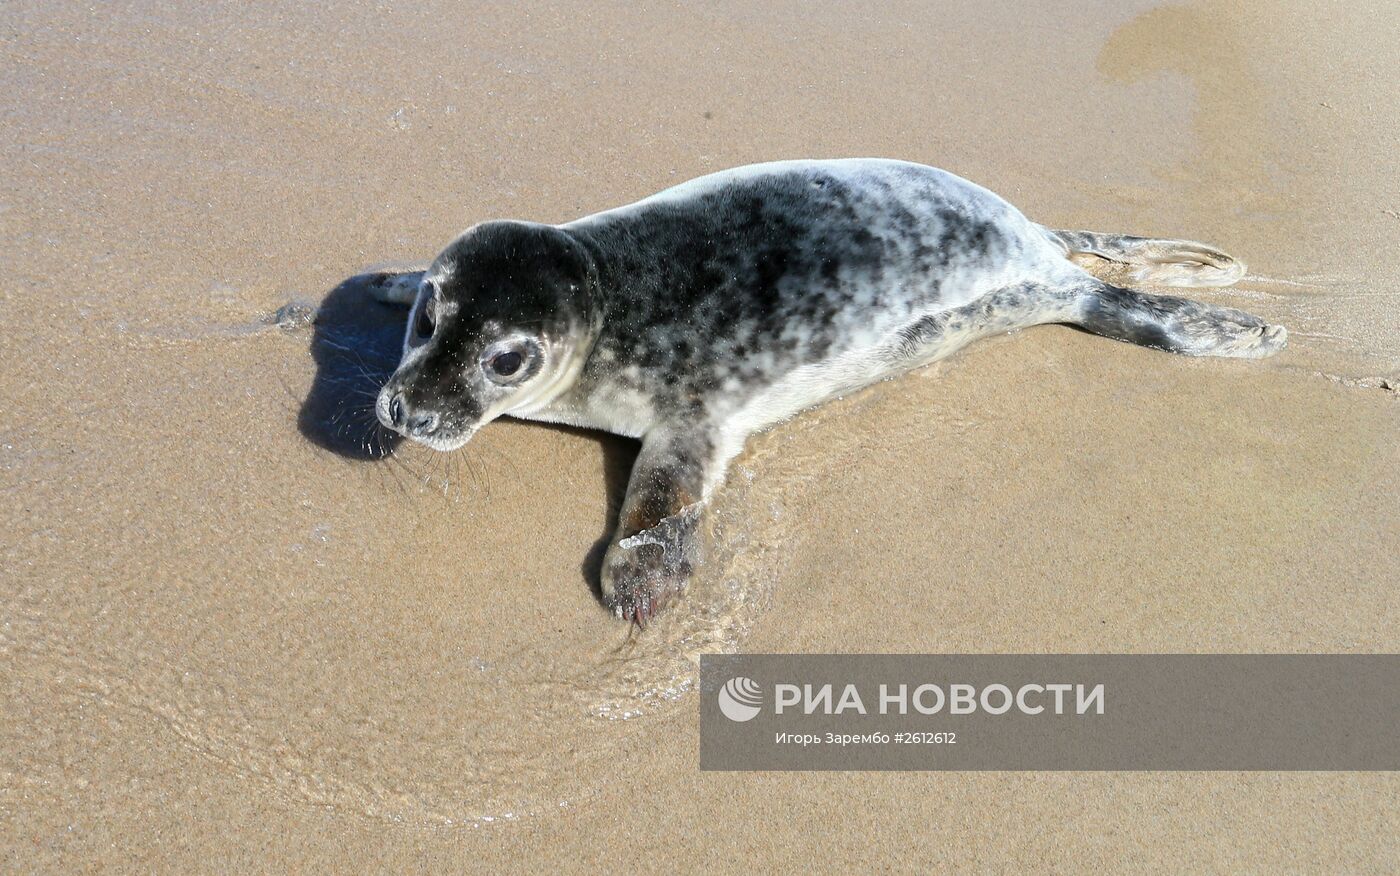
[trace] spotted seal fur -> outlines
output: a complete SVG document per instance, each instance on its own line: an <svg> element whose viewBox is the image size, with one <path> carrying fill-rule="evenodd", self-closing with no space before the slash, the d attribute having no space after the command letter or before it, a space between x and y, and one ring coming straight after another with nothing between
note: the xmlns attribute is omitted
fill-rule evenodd
<svg viewBox="0 0 1400 876"><path fill-rule="evenodd" d="M698 521L730 462L752 433L844 393L941 358L979 337L1045 323L1068 323L1107 337L1188 355L1263 357L1283 347L1287 332L1245 312L1106 284L1069 258L1086 256L1114 261L1136 280L1186 286L1227 285L1243 275L1244 265L1203 243L1045 229L988 190L939 169L890 159L783 161L749 166L692 180L635 203L557 226L518 221L492 221L472 226L443 250L426 272L381 279L378 297L411 306L401 363L378 394L376 412L382 424L438 450L455 450L490 420L505 415L605 430L642 439L602 578L603 600L621 617L643 623L683 587L700 555Z"/></svg>

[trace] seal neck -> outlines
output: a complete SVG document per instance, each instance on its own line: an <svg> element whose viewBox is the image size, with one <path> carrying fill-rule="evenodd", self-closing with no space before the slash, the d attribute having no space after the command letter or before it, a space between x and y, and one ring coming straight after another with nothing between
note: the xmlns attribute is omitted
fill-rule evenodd
<svg viewBox="0 0 1400 876"><path fill-rule="evenodd" d="M510 414L529 417L545 413L574 387L590 361L603 329L606 301L601 282L602 272L599 265L602 255L601 247L588 235L577 229L554 226L560 231L569 236L581 250L583 269L581 281L575 303L580 323L571 330L577 334L576 340L570 344L566 362L561 363L547 382L543 385L523 404L511 409Z"/></svg>

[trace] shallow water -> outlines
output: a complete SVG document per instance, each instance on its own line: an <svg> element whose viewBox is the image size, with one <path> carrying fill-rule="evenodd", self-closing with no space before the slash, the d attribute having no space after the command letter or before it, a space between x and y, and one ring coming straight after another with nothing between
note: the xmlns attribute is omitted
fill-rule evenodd
<svg viewBox="0 0 1400 876"><path fill-rule="evenodd" d="M355 277L330 292L311 321L294 311L247 322L135 332L143 343L177 341L185 356L234 357L246 342L274 352L310 348L316 371L298 411L292 386L270 422L268 445L225 447L224 459L186 452L160 475L149 440L126 446L141 482L124 490L126 525L149 526L149 507L159 507L170 528L144 560L148 577L123 571L120 542L132 536L107 507L71 509L76 556L55 541L46 558L37 532L14 552L31 564L88 568L91 589L77 593L60 577L9 593L2 651L16 678L48 678L41 696L80 708L105 707L153 720L164 732L283 799L398 823L477 826L579 804L608 782L613 761L650 730L651 717L682 699L692 686L699 653L735 650L759 615L774 574L761 547L750 548L747 468L715 509L713 547L703 575L679 610L639 634L611 621L590 590L603 540L549 570L537 587L571 588L588 621L561 644L554 636L524 639L513 629L484 644L421 626L428 618L360 618L381 636L360 649L349 616L317 622L352 603L371 616L386 609L374 587L400 588L398 557L441 550L441 537L473 538L472 504L536 504L528 524L547 527L555 515L516 480L522 473L501 446L473 447L464 461L401 445L375 427L368 397L397 361L404 312L372 303ZM504 532L480 576L424 556L429 576L485 579L520 574L514 555L537 546L528 533ZM633 451L625 441L607 439L607 482L594 486L600 527L619 498ZM356 509L325 505L307 465L327 458L316 446L342 460L328 474L340 483L336 500L374 506L386 520L367 525ZM9 458L5 467L35 488L49 477L74 475L72 455L45 459ZM416 533L388 532L373 563L344 562L347 543L416 516ZM203 397L157 391L146 401L166 417L203 408ZM584 446L599 439L578 431L517 426L534 431L542 449L562 435ZM296 519L295 528L264 532L263 513ZM296 503L275 494L290 480L309 492ZM253 607L229 592L251 585L265 602ZM187 615L201 597L215 603L215 617ZM534 612L549 614L551 595L534 596ZM211 432L204 450L218 451L228 436ZM213 551L191 575L190 553ZM451 518L465 512L469 519L458 534ZM519 622L518 608L501 611L507 622ZM109 613L134 623L108 626ZM275 435L294 424L300 436ZM496 527L491 513L479 525Z"/></svg>

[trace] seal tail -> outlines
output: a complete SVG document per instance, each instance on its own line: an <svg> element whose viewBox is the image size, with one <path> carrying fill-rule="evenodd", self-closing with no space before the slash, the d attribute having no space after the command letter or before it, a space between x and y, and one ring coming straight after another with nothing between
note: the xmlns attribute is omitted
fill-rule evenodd
<svg viewBox="0 0 1400 876"><path fill-rule="evenodd" d="M1061 248L1067 257L1078 255L1091 255L1125 266L1127 271L1120 275L1126 280L1179 287L1219 287L1232 285L1246 274L1245 264L1227 254L1205 244L1187 240L1148 238L1086 231L1058 230L1045 228L1045 232L1050 241Z"/></svg>
<svg viewBox="0 0 1400 876"><path fill-rule="evenodd" d="M1102 336L1185 355L1260 358L1272 355L1285 346L1288 331L1282 326L1268 324L1261 318L1236 309L1212 305L1177 297L1147 294L1090 279L1073 304L1073 316L1066 321Z"/></svg>

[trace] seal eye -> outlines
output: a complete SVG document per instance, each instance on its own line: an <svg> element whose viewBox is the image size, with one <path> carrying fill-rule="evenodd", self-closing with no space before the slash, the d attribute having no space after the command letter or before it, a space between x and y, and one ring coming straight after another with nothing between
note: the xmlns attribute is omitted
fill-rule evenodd
<svg viewBox="0 0 1400 876"><path fill-rule="evenodd" d="M496 375L504 377L512 376L519 371L523 361L522 355L516 351L507 351L496 355L489 360L489 366Z"/></svg>
<svg viewBox="0 0 1400 876"><path fill-rule="evenodd" d="M415 325L415 334L421 337L431 337L435 330L436 321L435 316L435 300L430 298L419 309Z"/></svg>

